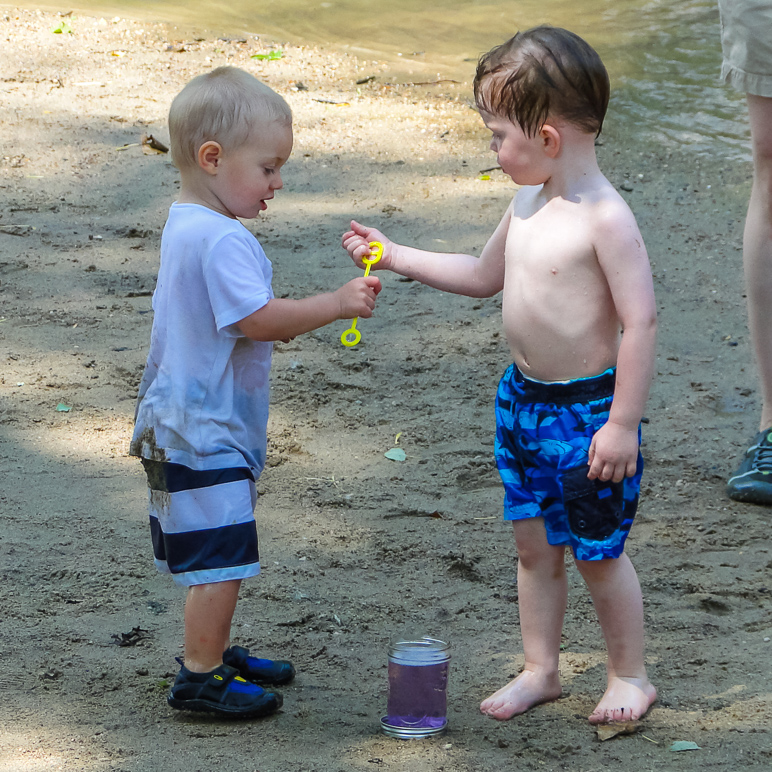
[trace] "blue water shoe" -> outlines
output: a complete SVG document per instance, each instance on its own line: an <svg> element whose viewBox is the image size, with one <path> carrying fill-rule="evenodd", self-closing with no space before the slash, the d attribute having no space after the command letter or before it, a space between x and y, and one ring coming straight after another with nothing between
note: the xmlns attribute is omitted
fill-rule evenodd
<svg viewBox="0 0 772 772"><path fill-rule="evenodd" d="M295 668L290 661L263 659L250 656L248 649L240 646L232 646L223 653L223 662L237 669L242 678L257 684L270 685L286 684L295 677Z"/></svg>
<svg viewBox="0 0 772 772"><path fill-rule="evenodd" d="M239 672L236 668L224 664L207 673L198 673L188 670L183 664L167 699L168 704L174 709L208 712L231 718L254 718L268 715L275 712L282 706L283 700L281 694L264 690L259 686L240 677Z"/></svg>

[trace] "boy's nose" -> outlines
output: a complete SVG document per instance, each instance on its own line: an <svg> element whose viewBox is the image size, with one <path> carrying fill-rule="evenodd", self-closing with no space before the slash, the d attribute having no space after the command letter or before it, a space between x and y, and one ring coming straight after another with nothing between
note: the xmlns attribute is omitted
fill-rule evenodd
<svg viewBox="0 0 772 772"><path fill-rule="evenodd" d="M280 173L278 172L274 175L274 179L272 185L271 184L272 189L279 189L283 188L283 181Z"/></svg>

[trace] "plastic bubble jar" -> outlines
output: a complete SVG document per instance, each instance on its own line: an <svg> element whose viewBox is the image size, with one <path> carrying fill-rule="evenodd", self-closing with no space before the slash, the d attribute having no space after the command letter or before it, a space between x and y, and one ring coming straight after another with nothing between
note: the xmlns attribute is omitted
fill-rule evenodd
<svg viewBox="0 0 772 772"><path fill-rule="evenodd" d="M448 652L448 643L423 636L420 640L394 642L390 647L388 658L388 681L389 685L387 709L387 715L381 718L381 726L384 733L390 736L404 739L429 737L443 733L447 726L447 688L450 656Z"/></svg>

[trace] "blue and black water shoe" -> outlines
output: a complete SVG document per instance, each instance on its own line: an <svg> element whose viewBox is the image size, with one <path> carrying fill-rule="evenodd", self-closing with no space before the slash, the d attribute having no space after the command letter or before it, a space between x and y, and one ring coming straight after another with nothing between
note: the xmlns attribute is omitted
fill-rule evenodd
<svg viewBox="0 0 772 772"><path fill-rule="evenodd" d="M169 695L167 701L171 707L179 710L202 711L234 718L252 718L265 716L275 712L283 705L282 694L265 690L259 686L242 678L235 667L224 664L208 673L195 673L182 666Z"/></svg>
<svg viewBox="0 0 772 772"><path fill-rule="evenodd" d="M237 669L242 678L257 684L270 685L286 684L295 677L295 668L290 661L264 659L251 656L246 648L239 646L232 646L223 653L223 662Z"/></svg>

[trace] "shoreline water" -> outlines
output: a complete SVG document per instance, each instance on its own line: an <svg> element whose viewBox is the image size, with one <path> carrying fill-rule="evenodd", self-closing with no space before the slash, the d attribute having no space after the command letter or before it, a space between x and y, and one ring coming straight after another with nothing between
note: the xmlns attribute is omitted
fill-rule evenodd
<svg viewBox="0 0 772 772"><path fill-rule="evenodd" d="M101 12L106 20L125 17L142 23L155 15L176 26L178 34L209 38L260 37L265 44L310 46L384 64L394 82L425 81L448 78L463 82L471 79L478 56L519 29L545 22L563 25L579 33L597 48L608 67L612 83L612 111L631 131L646 132L648 143L676 147L686 144L706 156L718 152L734 160L749 161L744 98L720 82L719 16L714 0L689 0L674 6L625 0L610 10L603 0L584 0L578 5L565 2L550 3L549 10L536 0L523 0L513 6L495 3L482 7L459 0L447 6L439 19L433 4L395 3L387 9L368 0L339 4L270 3L259 7L237 5L224 9L215 4L193 9L176 6L173 2L147 3L139 0L129 4L94 3L86 16ZM77 19L77 10L67 18Z"/></svg>

